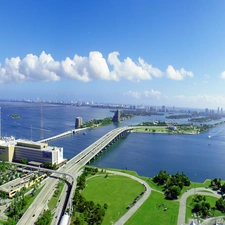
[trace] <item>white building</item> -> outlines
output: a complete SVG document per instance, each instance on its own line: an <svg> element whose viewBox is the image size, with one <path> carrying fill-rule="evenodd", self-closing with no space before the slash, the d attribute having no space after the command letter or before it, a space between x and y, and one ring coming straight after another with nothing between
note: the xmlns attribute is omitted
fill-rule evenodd
<svg viewBox="0 0 225 225"><path fill-rule="evenodd" d="M18 139L20 140L16 140L9 142L5 141L0 143L0 160L9 161L9 162L14 161L20 162L22 158L26 158L28 162L33 161L41 163L51 163L52 165L56 164L57 165L63 162L63 148L61 147L54 147L50 146L49 147L47 143L36 142L27 140Z"/></svg>

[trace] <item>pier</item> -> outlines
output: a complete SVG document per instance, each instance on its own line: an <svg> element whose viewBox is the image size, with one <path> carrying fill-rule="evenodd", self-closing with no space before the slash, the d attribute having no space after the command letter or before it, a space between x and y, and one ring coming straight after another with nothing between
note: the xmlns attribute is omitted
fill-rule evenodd
<svg viewBox="0 0 225 225"><path fill-rule="evenodd" d="M46 142L54 140L68 135L77 133L78 132L88 129L89 128L78 128L80 129L75 129L64 132L55 136L40 140L38 141L41 142Z"/></svg>

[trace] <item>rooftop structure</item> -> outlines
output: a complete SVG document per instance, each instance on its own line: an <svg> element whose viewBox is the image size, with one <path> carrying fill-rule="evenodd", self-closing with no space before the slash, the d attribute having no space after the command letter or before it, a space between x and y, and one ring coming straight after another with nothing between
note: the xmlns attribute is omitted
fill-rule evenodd
<svg viewBox="0 0 225 225"><path fill-rule="evenodd" d="M28 188L29 187L36 183L36 182L41 180L42 178L46 177L46 174L44 173L40 173L39 177L37 173L28 173L30 174L25 174L23 177L15 179L0 186L0 191L2 191L4 192L11 198L19 191L24 187ZM31 179L32 178L34 179Z"/></svg>

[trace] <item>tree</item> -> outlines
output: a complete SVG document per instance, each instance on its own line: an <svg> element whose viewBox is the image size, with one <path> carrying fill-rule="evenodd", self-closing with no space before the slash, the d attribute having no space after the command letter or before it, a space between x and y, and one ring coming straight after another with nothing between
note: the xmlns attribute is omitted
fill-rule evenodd
<svg viewBox="0 0 225 225"><path fill-rule="evenodd" d="M166 184L165 183L169 177L169 173L168 175L167 173L164 169L164 171L160 170L159 174L154 177L153 176L153 180L154 182L159 184L160 185Z"/></svg>
<svg viewBox="0 0 225 225"><path fill-rule="evenodd" d="M196 213L200 212L202 208L202 207L201 203L196 203L192 211Z"/></svg>
<svg viewBox="0 0 225 225"><path fill-rule="evenodd" d="M27 164L27 159L26 158L22 158L21 161L22 164Z"/></svg>
<svg viewBox="0 0 225 225"><path fill-rule="evenodd" d="M216 201L216 207L219 211L224 212L225 212L225 203L223 199L224 198L220 198L220 199Z"/></svg>
<svg viewBox="0 0 225 225"><path fill-rule="evenodd" d="M221 192L225 193L225 182L221 187Z"/></svg>
<svg viewBox="0 0 225 225"><path fill-rule="evenodd" d="M219 178L220 179L216 178L213 178L215 179L211 180L210 187L212 187L214 189L219 189L221 186L221 179Z"/></svg>
<svg viewBox="0 0 225 225"><path fill-rule="evenodd" d="M167 191L169 199L171 196L171 198L176 199L177 199L177 198L180 194L181 190L179 186L174 186L176 185L173 186Z"/></svg>

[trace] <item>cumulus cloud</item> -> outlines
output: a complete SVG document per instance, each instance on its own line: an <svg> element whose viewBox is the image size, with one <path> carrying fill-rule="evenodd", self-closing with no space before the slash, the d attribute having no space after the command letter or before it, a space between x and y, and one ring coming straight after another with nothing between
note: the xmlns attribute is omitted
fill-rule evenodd
<svg viewBox="0 0 225 225"><path fill-rule="evenodd" d="M5 68L0 67L0 83L11 83L15 82L34 81L56 81L60 79L60 78L56 73L59 67L59 63L54 61L50 54L46 54L45 52L42 52L40 56L38 57L32 54L28 54L25 58L21 60L20 57L13 58L9 59L7 58L5 61Z"/></svg>
<svg viewBox="0 0 225 225"><path fill-rule="evenodd" d="M144 69L147 71L148 71L149 74L155 77L161 77L163 76L163 72L156 68L155 68L151 65L147 63L141 58L139 56L138 61L139 63L142 67Z"/></svg>
<svg viewBox="0 0 225 225"><path fill-rule="evenodd" d="M166 74L168 78L175 80L182 80L187 76L192 78L194 76L192 72L190 71L186 71L186 70L182 68L179 70L175 70L172 65L169 65L166 71Z"/></svg>
<svg viewBox="0 0 225 225"><path fill-rule="evenodd" d="M84 82L89 82L96 79L114 81L127 80L135 82L139 82L145 80L152 80L153 78L159 78L164 76L164 73L159 69L154 67L139 57L136 63L129 56L123 60L119 60L119 52L113 52L109 53L108 57L104 58L100 52L96 51L90 52L88 56L80 56L75 54L73 58L68 57L61 61L55 61L51 55L44 52L44 51L38 56L31 54L26 55L23 59L19 57L9 59L7 58L3 67L0 63L0 83L11 83L31 81L41 81L45 82L50 81L58 81L64 77L72 80L76 80ZM169 78L177 80L180 80L187 76L193 77L193 73L185 70L182 68L180 71L176 70L170 65L167 69L166 73Z"/></svg>
<svg viewBox="0 0 225 225"><path fill-rule="evenodd" d="M138 82L141 80L151 80L152 78L150 73L140 64L140 65L133 62L131 58L127 57L122 63L118 58L119 54L118 52L114 52L109 54L108 59L109 64L113 66L112 77L112 78L116 80L125 79Z"/></svg>
<svg viewBox="0 0 225 225"><path fill-rule="evenodd" d="M225 79L225 71L223 71L220 76L221 79Z"/></svg>

